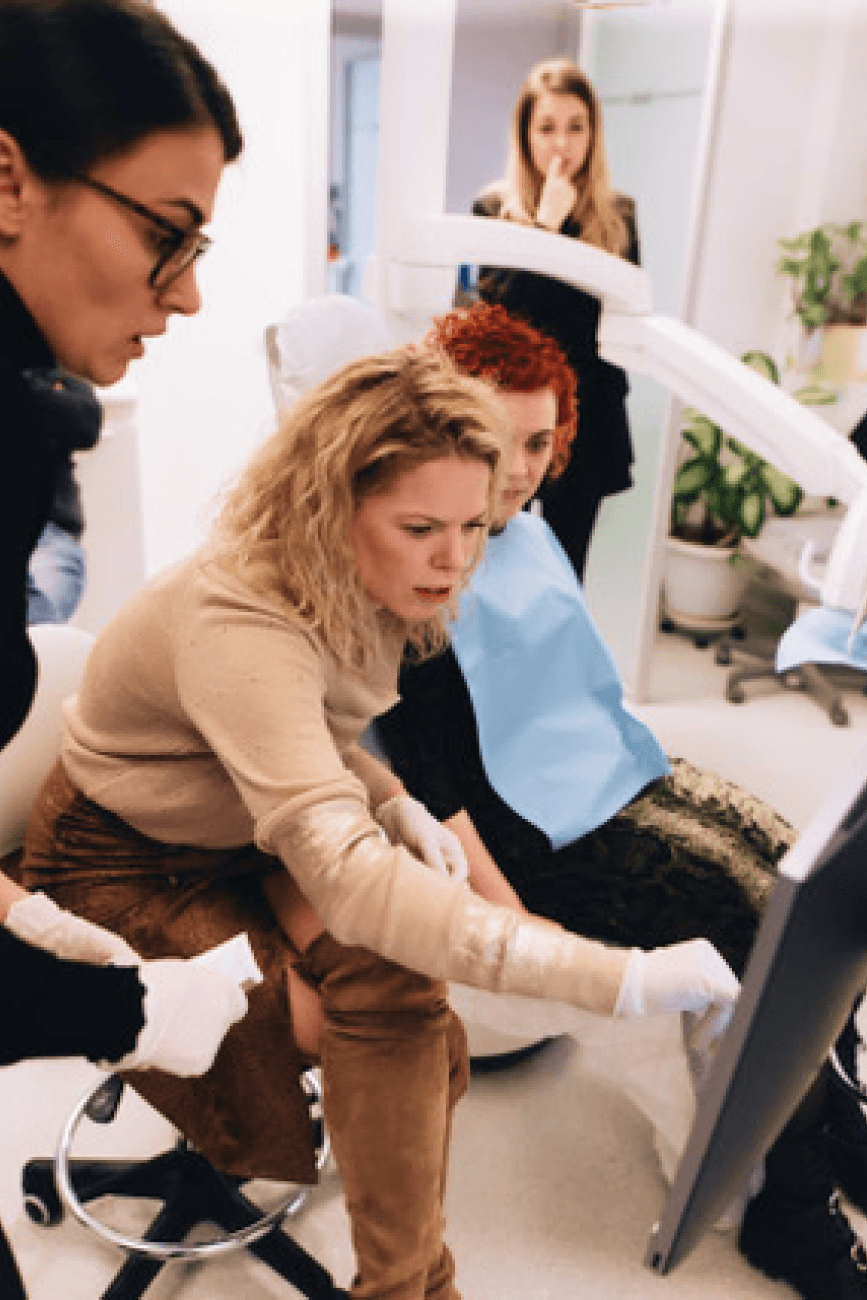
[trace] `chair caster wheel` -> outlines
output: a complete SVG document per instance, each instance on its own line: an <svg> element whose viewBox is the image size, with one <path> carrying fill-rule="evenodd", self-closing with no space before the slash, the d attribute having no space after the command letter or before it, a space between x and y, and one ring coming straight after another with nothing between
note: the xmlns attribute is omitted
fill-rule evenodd
<svg viewBox="0 0 867 1300"><path fill-rule="evenodd" d="M694 644L697 649L706 649L710 643L710 639L706 636L702 635L694 635Z"/></svg>
<svg viewBox="0 0 867 1300"><path fill-rule="evenodd" d="M745 702L745 693L741 688L736 686L729 689L726 694L726 697L728 701L734 704L741 704Z"/></svg>
<svg viewBox="0 0 867 1300"><path fill-rule="evenodd" d="M124 1086L123 1082L117 1075L112 1075L93 1093L86 1107L86 1114L91 1121L102 1124L108 1124L114 1119L119 1106Z"/></svg>
<svg viewBox="0 0 867 1300"><path fill-rule="evenodd" d="M724 666L730 666L732 661L731 656L731 648L727 645L722 643L717 646L715 653L715 660L716 664Z"/></svg>
<svg viewBox="0 0 867 1300"><path fill-rule="evenodd" d="M838 726L849 726L849 718L845 709L840 704L833 704L830 710L830 719L833 725Z"/></svg>
<svg viewBox="0 0 867 1300"><path fill-rule="evenodd" d="M52 1227L58 1225L63 1219L63 1207L54 1180L52 1171L48 1168L40 1168L27 1165L23 1171L22 1184L25 1211L32 1222L42 1227Z"/></svg>

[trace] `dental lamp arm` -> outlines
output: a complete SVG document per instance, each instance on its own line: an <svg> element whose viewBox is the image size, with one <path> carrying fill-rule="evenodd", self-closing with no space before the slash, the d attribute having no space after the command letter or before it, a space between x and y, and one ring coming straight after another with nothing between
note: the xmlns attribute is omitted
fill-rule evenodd
<svg viewBox="0 0 867 1300"><path fill-rule="evenodd" d="M455 267L464 262L513 267L556 278L599 297L603 307L598 340L602 358L657 380L795 480L806 491L844 501L850 507L836 537L822 583L821 596L825 605L856 611L862 604L867 583L867 464L847 440L787 394L681 321L652 314L649 283L644 270L600 249L556 234L504 220L448 215L406 216L395 231L394 251L378 266L378 304L386 311L420 316L447 305Z"/></svg>
<svg viewBox="0 0 867 1300"><path fill-rule="evenodd" d="M852 503L867 486L867 464L848 440L778 387L682 322L661 315L627 316L603 313L598 340L600 353L608 361L656 379L757 453L793 478L806 491Z"/></svg>
<svg viewBox="0 0 867 1300"><path fill-rule="evenodd" d="M599 351L607 360L656 379L797 482L806 491L846 502L849 508L835 538L819 591L823 605L854 611L862 608L867 588L867 463L845 437L768 380L681 322L661 316L631 316L603 313L599 333Z"/></svg>
<svg viewBox="0 0 867 1300"><path fill-rule="evenodd" d="M495 265L528 270L565 281L600 298L604 306L618 312L647 314L651 311L651 296L648 278L643 268L592 245L571 239L565 240L560 234L505 220L475 216L443 215L436 218L408 217L402 225L397 262L403 267L447 268L453 286L455 268L462 263Z"/></svg>

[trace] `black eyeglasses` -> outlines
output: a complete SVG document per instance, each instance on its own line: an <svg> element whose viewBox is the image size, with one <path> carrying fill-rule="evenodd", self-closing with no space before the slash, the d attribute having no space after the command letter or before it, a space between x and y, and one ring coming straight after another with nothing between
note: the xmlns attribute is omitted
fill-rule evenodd
<svg viewBox="0 0 867 1300"><path fill-rule="evenodd" d="M143 204L129 197L100 181L85 175L75 175L72 179L112 199L129 210L144 218L164 233L159 257L148 279L149 286L159 292L164 291L174 282L211 246L212 240L198 229L185 229Z"/></svg>

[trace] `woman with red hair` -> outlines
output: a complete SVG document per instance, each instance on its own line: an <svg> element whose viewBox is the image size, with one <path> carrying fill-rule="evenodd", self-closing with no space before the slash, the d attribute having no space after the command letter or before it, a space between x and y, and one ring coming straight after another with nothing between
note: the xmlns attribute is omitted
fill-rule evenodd
<svg viewBox="0 0 867 1300"><path fill-rule="evenodd" d="M650 948L701 937L710 939L738 974L742 973L774 878L775 865L793 841L793 829L764 804L731 783L664 754L648 729L625 709L618 672L593 622L570 565L545 521L524 511L547 478L563 471L575 429L574 378L559 346L500 306L480 303L437 320L426 340L468 373L496 383L510 426L501 496L484 561L471 580L445 654L402 669L399 705L377 720L376 736L406 788L458 836L468 857L470 885L486 899L555 921L574 933L628 947ZM836 1187L867 1207L867 1136L859 1108L831 1084L829 1067L767 1157L764 1189L747 1206L740 1236L741 1250L754 1266L786 1280L807 1300L847 1300L867 1296L867 1256L838 1206ZM838 1048L853 1067L856 1034L851 1021Z"/></svg>

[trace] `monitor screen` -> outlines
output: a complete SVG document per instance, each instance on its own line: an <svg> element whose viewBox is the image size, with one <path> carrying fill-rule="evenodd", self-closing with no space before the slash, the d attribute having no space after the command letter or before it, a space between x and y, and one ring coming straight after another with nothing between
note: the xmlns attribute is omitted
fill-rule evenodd
<svg viewBox="0 0 867 1300"><path fill-rule="evenodd" d="M778 866L779 877L754 945L733 1017L697 1102L696 1117L662 1215L649 1238L645 1264L663 1274L680 1262L741 1192L752 1169L760 1162L805 1094L843 1028L856 997L867 983L867 752L865 748Z"/></svg>

